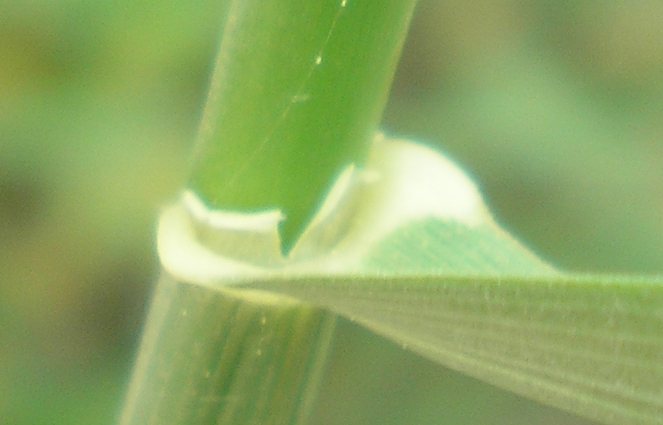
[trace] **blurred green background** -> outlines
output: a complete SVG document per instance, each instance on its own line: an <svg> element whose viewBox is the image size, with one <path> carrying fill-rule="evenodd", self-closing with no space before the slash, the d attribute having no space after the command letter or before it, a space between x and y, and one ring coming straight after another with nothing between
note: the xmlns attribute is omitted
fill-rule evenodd
<svg viewBox="0 0 663 425"><path fill-rule="evenodd" d="M160 207L175 197L183 182L218 39L224 2L168 0L5 0L0 2L0 424L114 424L120 409L149 292L158 270L154 250L154 221ZM543 257L561 268L581 271L660 273L663 267L663 2L653 1L536 0L420 0L384 122L386 131L439 145L475 176L500 222ZM347 322L342 321L312 424L579 424L587 422L487 386L422 359Z"/></svg>

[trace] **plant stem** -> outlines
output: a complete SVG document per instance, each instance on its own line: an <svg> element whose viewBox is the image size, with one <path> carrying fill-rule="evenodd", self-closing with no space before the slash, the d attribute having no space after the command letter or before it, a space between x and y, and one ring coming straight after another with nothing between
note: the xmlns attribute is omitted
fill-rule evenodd
<svg viewBox="0 0 663 425"><path fill-rule="evenodd" d="M121 419L120 425L143 425L272 424L276 425L303 424L314 400L322 374L335 323L333 314L263 292L256 296L250 292L223 292L179 282L164 274L159 281L144 332L137 362Z"/></svg>
<svg viewBox="0 0 663 425"><path fill-rule="evenodd" d="M416 0L385 0L378 3L367 0L234 0L231 5L199 133L190 187L211 207L244 212L280 208L287 216L280 230L286 251L310 218L332 180L347 165L362 162L380 120L412 12Z"/></svg>
<svg viewBox="0 0 663 425"><path fill-rule="evenodd" d="M362 162L379 122L416 0L384 0L378 4L367 0L232 0L199 133L189 185L208 207L242 213L278 208L288 216L280 230L284 249L288 250L324 196L325 189L346 166ZM303 424L312 404L322 374L334 327L334 315L285 297L248 290L224 290L179 282L164 274L157 285L120 425ZM197 234L204 234L209 223L201 222Z"/></svg>

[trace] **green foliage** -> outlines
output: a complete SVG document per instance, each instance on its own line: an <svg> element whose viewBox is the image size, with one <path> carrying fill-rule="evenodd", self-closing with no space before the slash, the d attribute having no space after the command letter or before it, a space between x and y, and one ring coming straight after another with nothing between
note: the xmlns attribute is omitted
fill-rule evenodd
<svg viewBox="0 0 663 425"><path fill-rule="evenodd" d="M635 277L561 276L557 278L512 277L508 275L478 276L409 275L405 277L360 278L316 277L274 280L254 283L249 286L295 296L336 312L412 350L446 366L535 400L609 424L661 424L663 411L660 394L663 371L660 360L663 344L660 308L663 302L663 279Z"/></svg>
<svg viewBox="0 0 663 425"><path fill-rule="evenodd" d="M210 74L227 1L120 0L116 1L4 2L0 6L0 341L0 423L25 424L111 423L120 408L147 293L156 275L154 253L154 214L181 189ZM421 1L383 125L394 134L405 134L441 147L470 170L500 222L551 263L573 271L660 273L663 269L663 209L660 202L661 162L662 39L660 35L662 2L565 2ZM586 422L443 368L342 319L313 423L346 425L422 423L489 424ZM386 261L413 258L394 247ZM437 223L441 234L459 230L456 223Z"/></svg>
<svg viewBox="0 0 663 425"><path fill-rule="evenodd" d="M338 202L332 213L342 219L314 219L296 246L320 248L320 241L333 241L326 252L291 258L278 268L241 268L228 263L228 257L205 245L205 233L183 233L178 239L171 236L175 224L171 219L160 228L160 248L164 267L181 281L223 291L229 284L283 294L329 309L445 366L544 403L605 423L661 424L663 408L659 395L663 380L660 358L663 348L661 306L663 302L663 278L570 275L557 272L525 250L492 222L472 185L453 164L436 153L410 142L377 140L365 169L378 176L377 181L356 181ZM260 251L262 240L247 238L238 251ZM233 230L218 224L215 232L233 237ZM185 254L194 248L198 253L194 258ZM210 257L202 263L197 257Z"/></svg>

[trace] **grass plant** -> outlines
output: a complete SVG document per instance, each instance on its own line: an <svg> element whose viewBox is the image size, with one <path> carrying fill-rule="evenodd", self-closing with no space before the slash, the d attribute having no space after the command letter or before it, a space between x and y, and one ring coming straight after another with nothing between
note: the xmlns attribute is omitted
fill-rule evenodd
<svg viewBox="0 0 663 425"><path fill-rule="evenodd" d="M378 125L414 5L414 0L387 0L378 6L365 0L311 1L235 0L230 5L196 147L189 183L181 199L163 212L159 227L159 252L164 270L153 299L121 424L304 424L312 406L333 335L334 315L341 315L436 362L527 397L608 424L663 424L663 279L659 277L576 275L557 270L534 256L495 223L472 181L450 160L423 145L378 134Z"/></svg>

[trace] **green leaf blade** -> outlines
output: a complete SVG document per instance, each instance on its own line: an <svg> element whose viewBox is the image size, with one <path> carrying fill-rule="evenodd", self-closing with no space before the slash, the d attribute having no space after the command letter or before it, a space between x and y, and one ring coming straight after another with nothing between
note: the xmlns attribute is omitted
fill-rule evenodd
<svg viewBox="0 0 663 425"><path fill-rule="evenodd" d="M558 271L534 255L496 225L482 201L478 190L459 168L438 153L411 142L377 138L365 169L327 212L314 219L289 257L276 267L234 269L223 253L217 253L198 243L195 232L160 232L162 258L169 270L185 280L220 289L227 285L236 285L294 297L332 311L441 364L526 397L609 424L663 424L663 278L570 275ZM181 242L191 243L201 255L185 258ZM230 233L220 227L219 233L232 247ZM204 253L208 260L198 261ZM162 226L172 231L176 226Z"/></svg>
<svg viewBox="0 0 663 425"><path fill-rule="evenodd" d="M452 220L445 221L432 218L425 218L404 225L378 243L364 263L365 268L377 273L384 272L406 274L418 274L427 273L461 275L497 275L507 273L522 275L543 276L558 274L556 270L525 249L522 245L493 223L471 226Z"/></svg>
<svg viewBox="0 0 663 425"><path fill-rule="evenodd" d="M439 363L527 397L610 424L663 424L663 279L637 279L566 275L548 278L498 277L444 277L426 276L367 278L306 278L256 283L250 286L266 288L324 306Z"/></svg>

